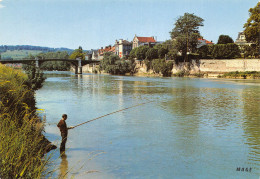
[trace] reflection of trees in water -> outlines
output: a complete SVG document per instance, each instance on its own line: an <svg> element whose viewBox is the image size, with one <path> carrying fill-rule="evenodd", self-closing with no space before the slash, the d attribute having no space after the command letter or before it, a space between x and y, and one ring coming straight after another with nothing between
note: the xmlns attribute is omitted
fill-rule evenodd
<svg viewBox="0 0 260 179"><path fill-rule="evenodd" d="M245 137L247 137L247 143L250 147L252 149L251 152L252 155L249 158L254 161L258 161L258 165L260 166L259 162L260 160L260 92L259 94L260 89L250 88L245 90L244 90L243 94L244 110L244 114L245 118L243 124L244 131L245 133Z"/></svg>
<svg viewBox="0 0 260 179"><path fill-rule="evenodd" d="M169 101L161 103L166 107L175 115L188 117L189 116L192 118L199 118L199 121L195 121L198 123L203 123L212 125L216 127L224 127L229 125L233 121L239 118L240 112L238 109L241 105L241 101L239 96L233 92L227 89L217 88L195 88L188 86L181 88L176 88L172 89L172 94L173 98Z"/></svg>

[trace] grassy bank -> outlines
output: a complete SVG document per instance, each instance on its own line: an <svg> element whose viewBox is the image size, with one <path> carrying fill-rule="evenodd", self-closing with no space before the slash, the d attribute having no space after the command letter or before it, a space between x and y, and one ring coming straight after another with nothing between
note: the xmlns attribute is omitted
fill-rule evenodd
<svg viewBox="0 0 260 179"><path fill-rule="evenodd" d="M217 76L220 78L232 78L247 79L260 79L260 72L254 71L245 72L241 72L235 71L237 72L231 72L225 73L222 75Z"/></svg>
<svg viewBox="0 0 260 179"><path fill-rule="evenodd" d="M28 76L21 72L21 71L0 65L0 139L0 178L40 178L45 176L48 159L43 158L43 154L49 149L46 146L50 145L49 141L42 135L42 125L41 121L37 116L37 110L35 106L34 92L28 84Z"/></svg>

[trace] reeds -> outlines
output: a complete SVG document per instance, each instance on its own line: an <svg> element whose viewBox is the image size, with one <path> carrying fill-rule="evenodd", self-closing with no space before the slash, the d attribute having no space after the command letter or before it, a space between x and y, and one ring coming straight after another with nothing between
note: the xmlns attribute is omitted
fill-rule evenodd
<svg viewBox="0 0 260 179"><path fill-rule="evenodd" d="M28 78L25 74L18 70L15 70L11 68L0 65L0 178L42 178L47 174L46 169L49 159L43 157L47 146L49 143L42 134L41 129L34 127L42 121L36 116L35 109L35 104L34 93L25 83Z"/></svg>

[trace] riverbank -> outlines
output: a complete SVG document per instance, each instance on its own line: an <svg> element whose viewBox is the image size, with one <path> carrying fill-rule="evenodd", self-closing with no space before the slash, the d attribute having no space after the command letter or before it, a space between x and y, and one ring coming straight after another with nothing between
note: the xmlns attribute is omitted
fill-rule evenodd
<svg viewBox="0 0 260 179"><path fill-rule="evenodd" d="M37 115L38 111L35 106L36 102L35 101L34 92L26 83L29 77L20 70L16 70L12 68L0 65L0 110L0 123L1 129L0 134L1 138L0 143L0 178L39 178L44 177L49 159L43 157L45 153L56 147L49 142L42 133L44 124Z"/></svg>
<svg viewBox="0 0 260 179"><path fill-rule="evenodd" d="M199 60L194 60L190 63L186 63L182 62L173 65L172 72L172 76L181 77L191 77L212 78L235 78L248 79L246 78L255 79L259 79L260 65L260 59L217 59L219 60L213 59L201 59ZM158 76L163 76L159 74L155 74L152 70L147 70L146 64L142 61L136 61L136 72L133 76L149 76L153 77ZM83 72L88 73L96 73L98 70L98 65L94 65L90 64L92 65L87 65L83 66Z"/></svg>

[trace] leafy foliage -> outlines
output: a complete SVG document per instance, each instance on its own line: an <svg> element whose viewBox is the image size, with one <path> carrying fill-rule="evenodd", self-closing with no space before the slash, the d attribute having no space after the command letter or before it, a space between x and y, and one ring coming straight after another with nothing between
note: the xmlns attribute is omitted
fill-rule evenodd
<svg viewBox="0 0 260 179"><path fill-rule="evenodd" d="M46 78L44 76L43 71L36 67L36 66L35 62L31 62L30 64L23 64L23 68L28 77L28 78L26 82L27 87L28 86L33 90L37 90L41 88L42 87L44 82ZM30 54L29 58L34 59L35 57L31 55Z"/></svg>
<svg viewBox="0 0 260 179"><path fill-rule="evenodd" d="M158 58L158 50L154 48L149 48L146 53L146 59L151 60Z"/></svg>
<svg viewBox="0 0 260 179"><path fill-rule="evenodd" d="M136 50L139 48L135 48L133 49L132 49L129 55L129 59L133 59L132 60L136 58L137 58L136 55Z"/></svg>
<svg viewBox="0 0 260 179"><path fill-rule="evenodd" d="M70 70L71 63L64 61L45 61L47 62L43 62L40 66L41 69L50 71L55 70L62 71L66 71ZM69 54L65 51L62 52L58 51L59 52L55 52L41 53L36 56L41 59L67 59L69 58Z"/></svg>
<svg viewBox="0 0 260 179"><path fill-rule="evenodd" d="M217 44L223 44L234 43L233 39L231 37L227 35L220 35L218 40Z"/></svg>
<svg viewBox="0 0 260 179"><path fill-rule="evenodd" d="M154 72L158 74L162 74L164 76L171 76L171 71L173 67L173 63L171 61L167 62L166 60L162 59L156 59L152 60L152 65L151 65Z"/></svg>
<svg viewBox="0 0 260 179"><path fill-rule="evenodd" d="M85 60L85 54L84 54L81 46L79 46L79 48L73 51L69 58L70 59L74 59L79 58L83 60Z"/></svg>
<svg viewBox="0 0 260 179"><path fill-rule="evenodd" d="M175 23L175 26L170 33L171 34L171 38L175 41L174 45L177 50L181 52L183 57L186 59L187 57L187 52L191 52L195 51L196 47L198 43L198 39L200 36L199 27L202 26L203 26L203 19L193 14L185 13L184 16L179 17Z"/></svg>
<svg viewBox="0 0 260 179"><path fill-rule="evenodd" d="M155 46L153 47L158 50L158 57L162 59L163 58L165 58L165 56L168 52L168 47L167 49L166 45L158 44Z"/></svg>
<svg viewBox="0 0 260 179"><path fill-rule="evenodd" d="M135 52L136 58L140 60L144 60L146 57L146 52L148 51L149 47L147 46L141 46L137 47L137 48Z"/></svg>
<svg viewBox="0 0 260 179"><path fill-rule="evenodd" d="M206 45L203 46L197 49L197 53L198 53L200 58L204 59L211 58L209 57L210 53L210 46Z"/></svg>
<svg viewBox="0 0 260 179"><path fill-rule="evenodd" d="M244 25L244 33L248 42L252 42L256 44L258 49L260 45L260 2L258 2L256 6L254 8L250 8L249 11L249 16L250 16L247 21Z"/></svg>
<svg viewBox="0 0 260 179"><path fill-rule="evenodd" d="M107 73L114 74L118 74L123 75L127 73L134 74L135 72L135 64L134 60L124 60L119 58L119 56L113 54L108 52L109 53L105 53L104 56L103 60L100 63L99 70L102 71L102 70L106 72Z"/></svg>
<svg viewBox="0 0 260 179"><path fill-rule="evenodd" d="M218 59L230 59L240 57L240 52L239 48L236 44L232 43L228 44L217 44L213 46L212 51L212 57Z"/></svg>

